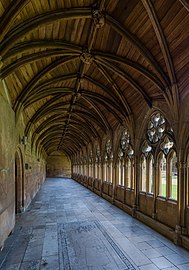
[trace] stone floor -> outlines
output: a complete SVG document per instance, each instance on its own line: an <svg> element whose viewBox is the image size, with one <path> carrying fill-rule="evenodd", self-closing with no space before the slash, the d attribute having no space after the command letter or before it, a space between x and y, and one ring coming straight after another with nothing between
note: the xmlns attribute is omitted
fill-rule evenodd
<svg viewBox="0 0 189 270"><path fill-rule="evenodd" d="M43 186L30 206L24 214L17 216L17 220L14 232L8 239L3 250L0 254L0 269L5 270L34 270L38 269L57 270L131 270L153 270L160 269L173 270L178 269L185 270L189 270L189 252L175 245L165 238L146 226L88 190L71 179L62 179L48 179Z"/></svg>

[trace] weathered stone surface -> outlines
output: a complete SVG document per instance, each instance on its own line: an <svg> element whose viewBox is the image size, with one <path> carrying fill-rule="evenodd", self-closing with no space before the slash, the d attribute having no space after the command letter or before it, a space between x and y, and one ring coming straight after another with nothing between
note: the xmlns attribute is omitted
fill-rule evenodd
<svg viewBox="0 0 189 270"><path fill-rule="evenodd" d="M173 269L188 269L189 252L177 246L159 234L106 201L70 179L48 179L44 184L26 212L20 215L17 221L14 233L8 239L5 243L5 248L0 257L0 269L5 270L17 269L24 270L50 270L54 269L59 270L85 270L89 269L100 270L104 269L117 270L134 269L149 270L167 267Z"/></svg>
<svg viewBox="0 0 189 270"><path fill-rule="evenodd" d="M67 156L63 154L61 156L61 154L57 152L53 152L47 159L47 177L71 177L71 163Z"/></svg>
<svg viewBox="0 0 189 270"><path fill-rule="evenodd" d="M13 228L14 227L15 217L14 212L15 214L14 199L14 185L15 187L14 180L14 161L15 137L14 139L15 132L14 128L15 126L14 113L8 104L0 94L0 102L1 106L0 107L0 247L3 246L4 241Z"/></svg>

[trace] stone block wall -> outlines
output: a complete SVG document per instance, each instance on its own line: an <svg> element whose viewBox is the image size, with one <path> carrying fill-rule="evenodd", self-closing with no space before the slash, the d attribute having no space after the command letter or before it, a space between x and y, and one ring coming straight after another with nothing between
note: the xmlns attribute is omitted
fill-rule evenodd
<svg viewBox="0 0 189 270"><path fill-rule="evenodd" d="M71 163L67 156L63 154L61 155L58 153L52 153L47 159L47 177L71 177Z"/></svg>
<svg viewBox="0 0 189 270"><path fill-rule="evenodd" d="M20 138L24 136L25 128L24 118L21 114L18 119L15 120L15 114L10 105L9 100L0 81L0 251L3 246L6 239L14 228L15 222L15 214L23 211L26 209L44 181L46 177L46 168L45 157L39 158L31 147L30 139L26 145L22 145Z"/></svg>
<svg viewBox="0 0 189 270"><path fill-rule="evenodd" d="M14 141L15 127L15 120L14 113L8 104L0 94L0 247L2 246L4 241L7 237L11 230L13 229L15 220L15 190L14 163L15 155L14 151L15 147Z"/></svg>

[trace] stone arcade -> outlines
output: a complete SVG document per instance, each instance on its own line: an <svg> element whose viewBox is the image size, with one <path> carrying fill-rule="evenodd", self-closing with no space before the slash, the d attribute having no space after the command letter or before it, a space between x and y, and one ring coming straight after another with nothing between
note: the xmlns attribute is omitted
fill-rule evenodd
<svg viewBox="0 0 189 270"><path fill-rule="evenodd" d="M47 177L55 177L72 178L90 190L109 202L123 210L138 222L142 222L155 230L175 244L189 250L189 93L189 4L188 0L20 0L0 0L0 218L0 246L3 253L8 236L14 232L16 216L22 217L43 184ZM105 242L110 237L96 220L88 225L103 235ZM62 223L61 231L68 230ZM73 181L68 180L71 186Z"/></svg>

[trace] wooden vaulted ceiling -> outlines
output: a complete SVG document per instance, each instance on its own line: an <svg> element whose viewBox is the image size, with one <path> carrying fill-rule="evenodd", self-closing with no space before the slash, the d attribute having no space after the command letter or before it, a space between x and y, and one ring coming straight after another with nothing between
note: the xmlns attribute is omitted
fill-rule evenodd
<svg viewBox="0 0 189 270"><path fill-rule="evenodd" d="M24 113L26 124L25 135L32 134L32 143L42 147L49 154L57 149L71 156L83 146L105 135L119 124L126 124L132 127L144 108L155 106L160 103L175 111L179 109L179 100L184 98L189 82L189 77L186 72L189 67L189 56L188 43L189 26L188 1L182 0L60 0L0 0L0 54L1 64L0 77L6 84L9 91L12 106L18 118L20 113Z"/></svg>

